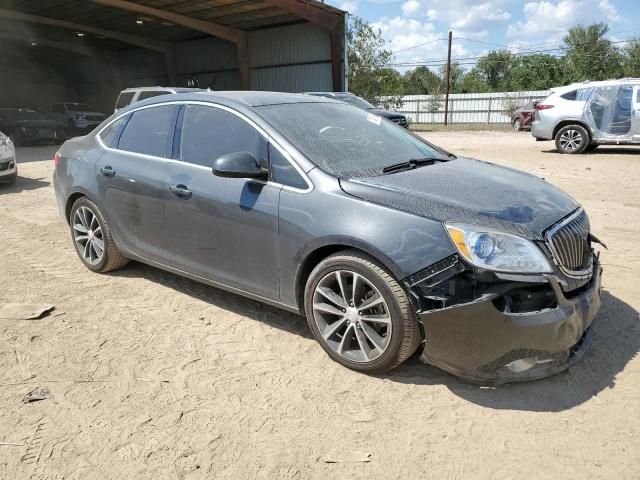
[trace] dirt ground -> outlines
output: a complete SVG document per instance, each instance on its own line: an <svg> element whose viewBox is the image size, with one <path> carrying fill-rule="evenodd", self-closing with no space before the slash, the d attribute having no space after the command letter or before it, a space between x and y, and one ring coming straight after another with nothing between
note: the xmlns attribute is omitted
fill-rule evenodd
<svg viewBox="0 0 640 480"><path fill-rule="evenodd" d="M85 269L75 255L67 229L58 216L51 182L53 147L20 149L20 178L14 187L0 187L0 305L7 302L42 302L55 304L54 316L32 321L0 320L0 479L249 479L364 478L368 479L521 478L551 479L640 478L640 281L640 150L606 147L584 156L569 157L553 153L551 143L536 143L529 134L509 132L437 132L424 135L453 152L523 169L543 177L573 195L589 212L593 230L610 248L603 252L605 301L596 321L594 344L581 363L566 373L541 381L490 388L472 386L413 358L392 373L375 377L354 373L331 361L314 341L303 318L136 263L114 273L100 276ZM38 386L49 388L54 398L23 405L23 396Z"/></svg>

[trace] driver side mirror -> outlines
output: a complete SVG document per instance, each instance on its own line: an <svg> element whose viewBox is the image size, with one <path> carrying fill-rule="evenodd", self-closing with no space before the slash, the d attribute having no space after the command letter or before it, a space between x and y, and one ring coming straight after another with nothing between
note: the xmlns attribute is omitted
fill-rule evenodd
<svg viewBox="0 0 640 480"><path fill-rule="evenodd" d="M223 155L214 161L212 169L213 174L220 177L235 178L266 179L268 172L265 168L259 165L255 157L248 152L236 152Z"/></svg>

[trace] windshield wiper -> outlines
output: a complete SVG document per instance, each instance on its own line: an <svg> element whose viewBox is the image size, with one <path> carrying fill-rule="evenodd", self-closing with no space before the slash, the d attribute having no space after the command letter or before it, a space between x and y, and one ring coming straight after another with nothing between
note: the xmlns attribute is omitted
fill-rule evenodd
<svg viewBox="0 0 640 480"><path fill-rule="evenodd" d="M445 158L429 157L425 157L423 158L417 158L408 160L408 161L395 164L385 167L382 170L383 174L387 174L394 173L400 171L409 170L417 168L422 166L431 165L438 162L444 162L449 161Z"/></svg>

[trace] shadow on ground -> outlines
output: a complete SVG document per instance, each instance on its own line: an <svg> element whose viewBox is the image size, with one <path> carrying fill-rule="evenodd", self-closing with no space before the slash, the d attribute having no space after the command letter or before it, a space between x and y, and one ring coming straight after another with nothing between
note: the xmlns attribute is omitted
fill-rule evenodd
<svg viewBox="0 0 640 480"><path fill-rule="evenodd" d="M595 156L602 155L629 155L637 153L640 153L640 148L632 146L624 147L617 147L601 146L597 148L598 149L583 152L583 153L579 155L591 155ZM540 152L547 154L560 154L555 148L547 150L543 150Z"/></svg>
<svg viewBox="0 0 640 480"><path fill-rule="evenodd" d="M222 309L259 321L287 332L299 335L305 338L312 339L313 337L305 318L287 311L214 287L209 286L163 270L136 262L132 262L127 267L107 274L113 276L133 278L144 278Z"/></svg>
<svg viewBox="0 0 640 480"><path fill-rule="evenodd" d="M50 181L44 178L39 178L35 179L26 177L22 177L19 173L14 184L0 184L0 195L10 193L18 193L24 191L35 190L41 188L50 186Z"/></svg>
<svg viewBox="0 0 640 480"><path fill-rule="evenodd" d="M490 408L535 411L560 411L574 407L589 400L603 390L615 387L616 377L640 351L640 324L638 311L609 292L603 291L603 303L600 311L594 322L594 337L592 345L581 360L567 371L546 379L528 382L508 384L495 387L481 387L464 382L434 367L422 365L416 355L389 374L387 378L396 382L422 384L443 384L453 393L470 402Z"/></svg>
<svg viewBox="0 0 640 480"><path fill-rule="evenodd" d="M495 387L480 387L463 381L439 369L422 363L419 358L420 350L402 365L387 374L375 377L401 383L420 385L444 385L454 394L468 401L487 408L536 411L561 411L584 403L603 390L615 387L616 377L640 351L640 324L638 312L632 307L608 292L603 290L602 307L594 323L594 341L582 360L567 371L550 378L529 382L508 384ZM147 279L215 306L309 339L313 338L304 317L213 287L208 286L134 261L128 267L109 274L115 276Z"/></svg>

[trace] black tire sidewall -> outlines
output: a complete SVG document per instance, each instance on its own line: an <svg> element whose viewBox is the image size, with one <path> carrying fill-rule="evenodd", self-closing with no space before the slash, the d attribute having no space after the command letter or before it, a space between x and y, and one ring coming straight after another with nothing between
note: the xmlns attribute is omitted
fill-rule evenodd
<svg viewBox="0 0 640 480"><path fill-rule="evenodd" d="M584 152L588 147L590 143L590 139L589 134L585 128L580 125L574 124L563 126L559 131L558 131L555 138L555 142L557 151L563 154L579 154ZM560 144L560 139L562 134L568 130L575 130L579 132L582 138L582 143L581 147L574 151L567 151L562 148Z"/></svg>
<svg viewBox="0 0 640 480"><path fill-rule="evenodd" d="M78 256L86 267L92 271L99 272L103 269L108 262L109 243L111 239L106 228L105 227L106 223L102 214L98 207L86 197L82 197L74 202L73 206L72 206L69 220L71 239ZM73 221L76 211L83 206L88 208L97 216L99 224L103 233L103 239L104 245L103 256L100 262L96 264L90 264L84 259L83 255L79 250L78 244L75 240L73 226Z"/></svg>
<svg viewBox="0 0 640 480"><path fill-rule="evenodd" d="M319 264L309 277L305 290L305 312L308 323L317 341L332 359L345 366L354 370L365 372L371 372L382 371L395 366L403 343L404 331L403 312L387 282L374 271L359 262L347 260L343 258L330 258ZM364 277L374 285L384 297L391 314L392 332L390 343L382 355L369 363L360 363L351 361L341 356L325 343L324 339L320 333L313 316L313 296L317 285L326 275L338 270L348 270L353 271Z"/></svg>

